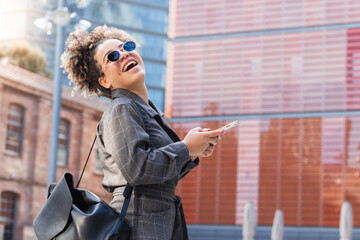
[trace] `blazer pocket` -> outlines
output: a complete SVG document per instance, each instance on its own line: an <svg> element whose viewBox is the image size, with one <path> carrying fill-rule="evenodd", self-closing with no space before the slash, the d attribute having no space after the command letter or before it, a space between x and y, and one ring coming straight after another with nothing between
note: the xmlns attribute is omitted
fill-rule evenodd
<svg viewBox="0 0 360 240"><path fill-rule="evenodd" d="M163 199L159 199L154 197L144 195L140 195L138 198L137 204L138 210L139 215L146 215L150 217L151 218L164 217L170 214L171 212L171 202L168 200Z"/></svg>

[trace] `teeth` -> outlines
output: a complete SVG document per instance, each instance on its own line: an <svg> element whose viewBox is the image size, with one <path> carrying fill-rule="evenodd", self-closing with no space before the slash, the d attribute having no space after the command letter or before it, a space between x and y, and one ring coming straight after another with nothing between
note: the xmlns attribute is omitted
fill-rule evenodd
<svg viewBox="0 0 360 240"><path fill-rule="evenodd" d="M126 71L129 66L133 64L136 65L136 62L135 61L131 61L129 62L124 66L123 71L123 72Z"/></svg>

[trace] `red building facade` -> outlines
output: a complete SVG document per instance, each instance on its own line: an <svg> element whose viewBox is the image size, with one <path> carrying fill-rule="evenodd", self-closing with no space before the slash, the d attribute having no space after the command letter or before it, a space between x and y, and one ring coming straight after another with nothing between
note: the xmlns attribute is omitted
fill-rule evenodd
<svg viewBox="0 0 360 240"><path fill-rule="evenodd" d="M36 239L32 225L34 219L45 203L47 195L47 186L49 154L50 148L49 143L51 128L52 99L53 81L15 66L0 64L0 120L1 124L0 133L0 239L6 239L25 240ZM59 149L62 140L67 142L66 147L66 154L60 154L64 151L58 151L57 182L65 172L72 172L75 182L79 178L94 137L96 133L96 127L107 104L103 101L92 97L84 98L78 94L72 96L70 87L63 86L62 95L62 103L60 115L61 122L67 122L67 136L63 136L62 126L60 126L59 141ZM80 187L90 189L108 203L111 199L111 195L104 190L101 184L103 176L94 150L91 156ZM61 156L67 158L60 162Z"/></svg>
<svg viewBox="0 0 360 240"><path fill-rule="evenodd" d="M355 227L360 227L360 19L360 0L302 0L298 1L222 0L173 0L170 6L166 102L165 111L173 126L182 135L195 126L215 128L236 119L240 120L240 126L227 132L212 157L202 159L199 167L185 178L177 190L182 195L188 224L220 224L241 225L243 220L243 209L246 201L255 202L259 225L271 225L276 208L283 210L285 226L338 227L341 205L345 201L349 201L353 207Z"/></svg>

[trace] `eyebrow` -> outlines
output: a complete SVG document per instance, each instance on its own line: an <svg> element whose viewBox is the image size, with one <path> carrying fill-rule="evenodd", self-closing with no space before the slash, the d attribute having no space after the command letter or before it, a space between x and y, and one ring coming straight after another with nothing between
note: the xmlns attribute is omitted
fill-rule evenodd
<svg viewBox="0 0 360 240"><path fill-rule="evenodd" d="M102 62L104 63L105 57L110 53L115 50L111 50L107 52L106 53L103 58ZM125 44L122 43L117 46L120 48Z"/></svg>

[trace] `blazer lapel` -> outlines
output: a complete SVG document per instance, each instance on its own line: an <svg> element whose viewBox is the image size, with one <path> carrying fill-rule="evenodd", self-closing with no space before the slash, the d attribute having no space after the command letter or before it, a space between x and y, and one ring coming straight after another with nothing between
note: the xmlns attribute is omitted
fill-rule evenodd
<svg viewBox="0 0 360 240"><path fill-rule="evenodd" d="M168 124L166 121L163 121L163 114L149 99L149 104L158 114L159 115L155 115L154 118L158 123L165 131L174 142L176 142L181 141L177 134L176 134Z"/></svg>

